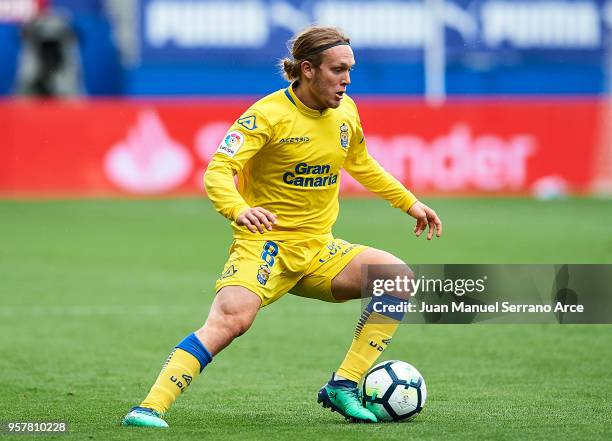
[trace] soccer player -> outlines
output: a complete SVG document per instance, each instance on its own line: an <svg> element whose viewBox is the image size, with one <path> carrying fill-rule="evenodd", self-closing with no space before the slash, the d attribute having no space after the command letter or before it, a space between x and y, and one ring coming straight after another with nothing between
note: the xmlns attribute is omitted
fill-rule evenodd
<svg viewBox="0 0 612 441"><path fill-rule="evenodd" d="M205 184L209 197L217 211L232 222L234 237L226 264L216 284L216 295L204 326L179 342L168 358L147 397L123 418L123 426L168 427L162 417L176 399L226 346L249 329L259 310L289 293L330 302L342 302L361 297L361 274L363 265L401 264L406 274L411 275L408 267L398 258L384 251L350 243L332 236L332 228L339 211L338 196L342 168L367 188L416 219L415 233L417 237L427 230L427 240L442 234L441 221L433 210L418 200L368 154L356 104L345 94L355 62L349 39L337 28L314 26L304 30L292 40L291 56L281 62L289 87L270 94L254 104L232 125L209 165L205 175ZM389 343L402 317L398 314L374 312L370 302L359 319L352 343L341 365L318 393L318 402L355 422L377 422L376 417L359 402L357 384ZM392 303L399 298L389 292L386 301ZM238 187L233 180L238 175Z"/></svg>

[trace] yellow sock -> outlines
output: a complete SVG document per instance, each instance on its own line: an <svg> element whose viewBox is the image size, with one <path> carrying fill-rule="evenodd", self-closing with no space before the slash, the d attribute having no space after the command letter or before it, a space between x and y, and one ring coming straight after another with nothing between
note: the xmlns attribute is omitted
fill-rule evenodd
<svg viewBox="0 0 612 441"><path fill-rule="evenodd" d="M164 365L156 381L140 406L156 410L158 412L165 413L183 391L184 392L191 383L212 360L212 355L204 346L194 333L192 333L183 339L176 347L169 356Z"/></svg>
<svg viewBox="0 0 612 441"><path fill-rule="evenodd" d="M184 392L191 383L200 373L200 363L197 358L180 348L175 348L168 358L156 381L143 401L139 406L153 409L163 414L167 411L182 392Z"/></svg>
<svg viewBox="0 0 612 441"><path fill-rule="evenodd" d="M177 399L180 394L184 392L191 383L200 373L200 363L196 357L181 349L177 348L172 351L149 393L140 406L155 410L161 413L166 413L172 404Z"/></svg>
<svg viewBox="0 0 612 441"><path fill-rule="evenodd" d="M372 311L371 308L367 308L362 314L356 328L354 338L350 348L345 358L336 373L339 376L349 379L358 383L366 372L374 363L380 355L387 347L401 320L401 317L389 317Z"/></svg>

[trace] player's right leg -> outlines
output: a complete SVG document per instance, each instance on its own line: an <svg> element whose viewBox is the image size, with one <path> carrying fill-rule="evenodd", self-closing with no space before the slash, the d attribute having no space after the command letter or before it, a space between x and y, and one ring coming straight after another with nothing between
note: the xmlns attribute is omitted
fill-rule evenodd
<svg viewBox="0 0 612 441"><path fill-rule="evenodd" d="M177 398L192 382L212 359L217 354L231 343L234 339L247 331L253 322L262 302L259 296L246 288L239 286L225 286L219 290L213 302L208 317L204 326L181 341L170 354L149 393L140 405L134 408L123 418L122 425L127 426L156 427L168 427L167 423L162 419L163 415Z"/></svg>

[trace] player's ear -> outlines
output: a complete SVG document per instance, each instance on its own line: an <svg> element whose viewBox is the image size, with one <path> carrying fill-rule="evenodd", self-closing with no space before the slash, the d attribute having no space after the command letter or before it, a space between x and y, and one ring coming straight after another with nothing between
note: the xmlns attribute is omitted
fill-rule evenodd
<svg viewBox="0 0 612 441"><path fill-rule="evenodd" d="M314 67L312 63L310 61L306 60L301 63L301 72L303 77L308 79L309 80L313 79L314 73Z"/></svg>

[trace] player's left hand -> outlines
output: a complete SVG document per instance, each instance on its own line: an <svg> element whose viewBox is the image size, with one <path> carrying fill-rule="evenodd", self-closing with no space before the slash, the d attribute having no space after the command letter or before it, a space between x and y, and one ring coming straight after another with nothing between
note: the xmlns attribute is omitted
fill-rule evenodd
<svg viewBox="0 0 612 441"><path fill-rule="evenodd" d="M414 230L415 235L419 237L429 226L429 230L427 234L427 240L431 240L433 238L434 230L437 237L441 237L442 233L442 223L435 211L419 201L417 201L412 205L408 211L408 214L417 220Z"/></svg>

